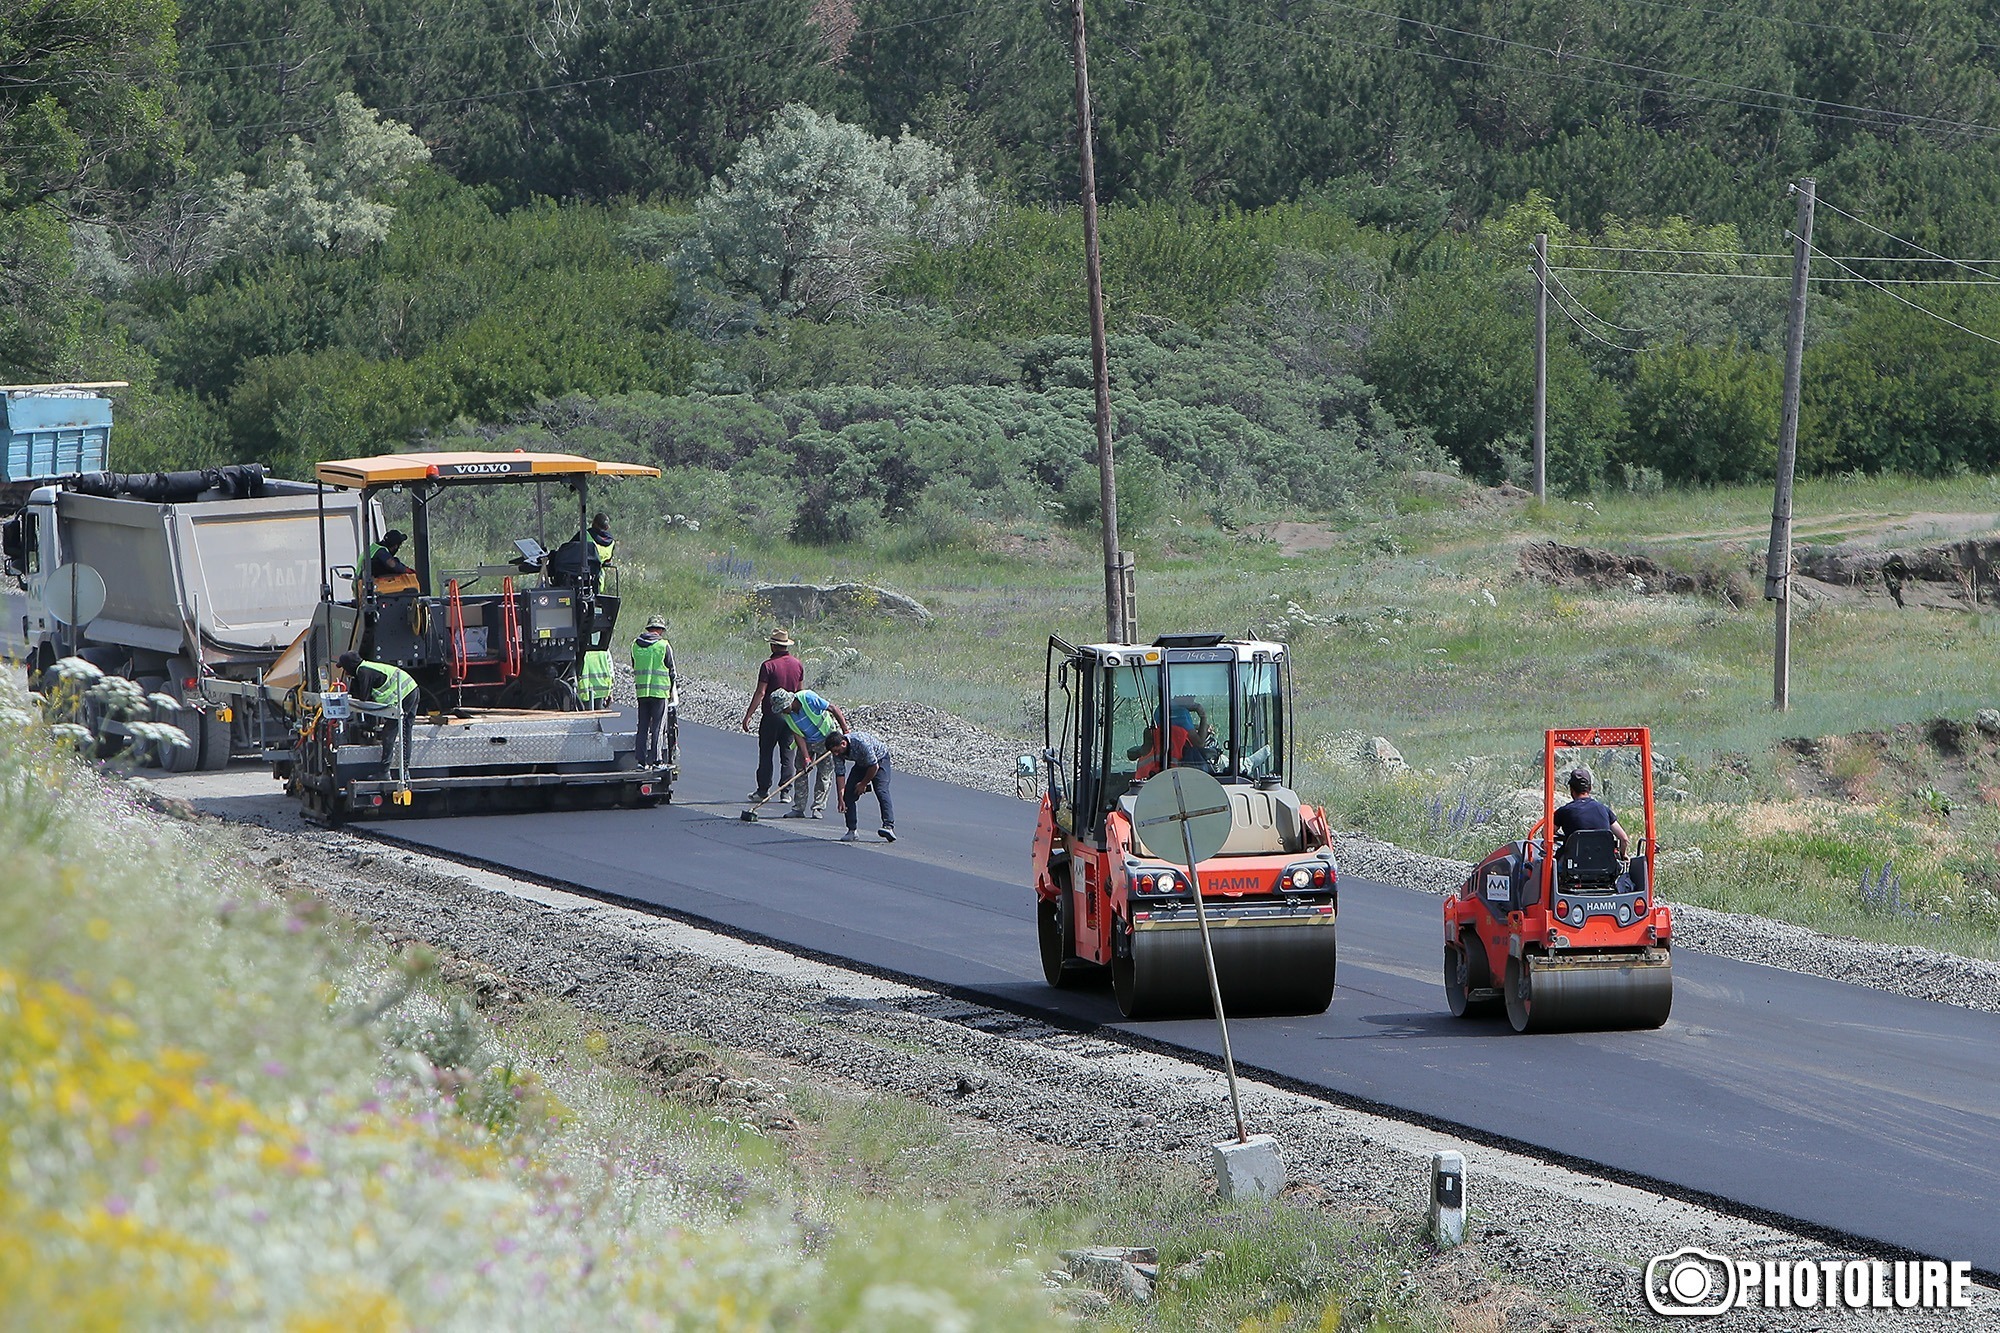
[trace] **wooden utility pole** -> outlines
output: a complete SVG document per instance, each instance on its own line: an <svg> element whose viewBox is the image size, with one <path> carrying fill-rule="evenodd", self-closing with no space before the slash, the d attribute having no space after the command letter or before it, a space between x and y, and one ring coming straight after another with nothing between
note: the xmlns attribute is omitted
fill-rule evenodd
<svg viewBox="0 0 2000 1333"><path fill-rule="evenodd" d="M1816 196L1816 179L1803 177L1794 188L1799 200L1794 235L1794 264L1784 368L1782 414L1777 456L1773 516L1764 596L1775 603L1774 710L1787 711L1789 704L1790 640L1789 582L1791 567L1793 493L1809 268Z"/></svg>
<svg viewBox="0 0 2000 1333"><path fill-rule="evenodd" d="M1534 239L1534 269L1537 285L1536 293L1533 429L1534 494L1538 502L1546 503L1547 325L1548 278L1547 257L1547 233L1538 233Z"/></svg>
<svg viewBox="0 0 2000 1333"><path fill-rule="evenodd" d="M1084 0L1072 0L1075 93L1080 157L1082 207L1095 400L1095 417L1100 485L1107 634L1111 642L1132 642L1136 637L1136 619L1127 596L1131 557L1120 550L1117 524L1116 485L1108 388L1108 359L1104 319L1093 146L1094 133L1089 97Z"/></svg>

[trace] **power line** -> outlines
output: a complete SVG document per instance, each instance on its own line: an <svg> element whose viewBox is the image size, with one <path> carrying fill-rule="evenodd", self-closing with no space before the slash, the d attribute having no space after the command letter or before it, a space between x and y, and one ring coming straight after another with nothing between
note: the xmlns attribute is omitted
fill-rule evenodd
<svg viewBox="0 0 2000 1333"><path fill-rule="evenodd" d="M1855 279L1877 288L1886 296L1911 309L1969 335L2000 347L2000 338L1996 338L1969 328L1937 312L1908 299L1891 289L1884 283L1865 277L1833 257L1825 254L1807 242L1809 249L1848 273Z"/></svg>
<svg viewBox="0 0 2000 1333"><path fill-rule="evenodd" d="M1655 255L1684 256L1723 259L1791 259L1790 255L1771 253L1702 251L1567 243L1551 243L1549 249L1557 249Z"/></svg>
<svg viewBox="0 0 2000 1333"><path fill-rule="evenodd" d="M1914 34L1898 33L1858 26L1797 19L1742 10L1720 10L1696 6L1662 3L1658 0L1619 0L1620 3L1675 13L1687 13L1716 18L1731 18L1773 25L1870 36L1910 44L1926 41L1936 44L1940 39L1919 37ZM2000 49L1989 43L1974 39L1971 44L1982 50Z"/></svg>
<svg viewBox="0 0 2000 1333"><path fill-rule="evenodd" d="M1552 303L1576 327L1597 342L1613 350L1630 354L1639 354L1643 349L1627 347L1610 341L1591 329L1576 318L1560 298L1555 298ZM1553 290L1545 288L1553 296Z"/></svg>
<svg viewBox="0 0 2000 1333"><path fill-rule="evenodd" d="M1703 270L1670 270L1550 265L1550 271L1626 276L1673 277L1767 281L1790 281L1789 275L1765 274ZM1878 279L1858 275L1850 278L1812 277L1814 283L1865 283L1873 285L1950 286L2000 285L2000 275L1983 279L1928 279L1924 278Z"/></svg>
<svg viewBox="0 0 2000 1333"><path fill-rule="evenodd" d="M1592 311L1553 271L1548 271L1547 275L1570 300L1605 327L1617 332L1642 335L1646 333L1644 329L1617 325Z"/></svg>
<svg viewBox="0 0 2000 1333"><path fill-rule="evenodd" d="M1964 261L1941 255L1917 243L1907 240L1857 216L1828 203L1827 208L1845 218L1886 238L1916 251L1934 261L1949 263L1987 277L1995 276L1985 270L1974 265L1977 263L1992 263L1996 261Z"/></svg>

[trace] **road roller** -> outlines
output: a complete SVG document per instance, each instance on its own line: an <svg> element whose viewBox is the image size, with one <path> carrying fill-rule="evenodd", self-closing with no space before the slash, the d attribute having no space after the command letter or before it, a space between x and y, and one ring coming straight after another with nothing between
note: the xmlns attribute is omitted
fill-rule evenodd
<svg viewBox="0 0 2000 1333"><path fill-rule="evenodd" d="M1461 1018L1483 1017L1504 1010L1515 1032L1540 1032L1656 1028L1666 1023L1672 1005L1672 910L1658 898L1656 829L1651 739L1647 727L1550 729L1545 733L1543 814L1525 839L1503 845L1484 858L1444 904L1444 985L1449 1011ZM1617 843L1623 829L1576 828L1565 835L1557 806L1558 750L1637 750L1643 807L1643 835L1624 857ZM1588 770L1573 770L1588 790Z"/></svg>
<svg viewBox="0 0 2000 1333"><path fill-rule="evenodd" d="M1045 666L1045 746L1038 766L1046 775L1032 857L1040 949L1046 980L1059 988L1100 984L1107 971L1120 1012L1132 1019L1206 1016L1213 1010L1194 896L1199 891L1207 915L1224 1009L1229 1016L1320 1013L1330 1005L1335 983L1338 871L1323 810L1302 804L1289 781L1292 687L1287 647L1279 642L1229 640L1216 632L1162 635L1150 645L1107 643L1074 646L1051 636ZM1135 793L1143 781L1166 768L1188 766L1211 773L1227 792L1232 823L1220 852L1196 865L1193 884L1171 834L1149 845L1136 829Z"/></svg>

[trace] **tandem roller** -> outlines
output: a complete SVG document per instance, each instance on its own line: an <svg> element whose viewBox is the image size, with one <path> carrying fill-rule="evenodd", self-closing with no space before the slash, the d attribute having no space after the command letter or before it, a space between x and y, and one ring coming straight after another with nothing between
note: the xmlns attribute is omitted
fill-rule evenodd
<svg viewBox="0 0 2000 1333"><path fill-rule="evenodd" d="M1224 1008L1233 1017L1324 1013L1333 998L1336 967L1336 935L1332 912L1244 918L1211 908L1210 927ZM1199 930L1190 911L1175 919L1141 921L1117 944L1111 969L1114 993L1122 1015L1137 1020L1213 1016Z"/></svg>
<svg viewBox="0 0 2000 1333"><path fill-rule="evenodd" d="M1656 895L1657 848L1650 734L1646 728L1564 728L1545 733L1543 817L1526 838L1490 852L1444 904L1444 985L1448 1008L1456 1017L1477 1018L1504 1010L1514 1030L1525 1033L1658 1028L1668 1020L1672 1004L1672 912ZM1596 775L1584 764L1573 762L1563 777L1570 800L1556 805L1557 750L1636 750L1643 835L1634 843L1611 803L1599 798Z"/></svg>

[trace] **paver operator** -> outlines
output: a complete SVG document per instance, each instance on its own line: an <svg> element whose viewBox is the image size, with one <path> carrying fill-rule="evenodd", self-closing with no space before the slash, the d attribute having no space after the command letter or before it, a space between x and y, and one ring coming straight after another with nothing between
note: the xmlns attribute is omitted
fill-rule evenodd
<svg viewBox="0 0 2000 1333"><path fill-rule="evenodd" d="M848 731L849 722L842 711L814 691L801 689L797 691L779 690L771 692L771 705L791 731L798 756L799 774L794 786L791 817L806 817L809 804L812 817L822 817L828 793L833 783L825 765L818 762L827 753L830 737Z"/></svg>
<svg viewBox="0 0 2000 1333"><path fill-rule="evenodd" d="M753 715L758 718L759 755L754 788L748 799L758 802L767 799L770 792L774 758L778 760L780 784L791 781L794 775L795 754L791 730L773 708L770 696L775 690L796 691L803 687L803 664L793 653L793 641L787 629L777 628L769 635L770 656L759 668L755 689L741 721L741 730L750 732Z"/></svg>
<svg viewBox="0 0 2000 1333"><path fill-rule="evenodd" d="M836 785L836 798L845 817L846 830L840 842L858 842L858 797L872 788L876 794L882 820L877 836L890 843L896 840L890 782L892 770L890 749L884 740L872 732L857 731L836 734L829 738L828 748L838 762L851 764L843 785Z"/></svg>
<svg viewBox="0 0 2000 1333"><path fill-rule="evenodd" d="M633 670L638 722L636 762L640 768L656 767L662 762L661 735L667 704L673 689L673 652L665 637L666 623L663 617L654 614L632 646Z"/></svg>

